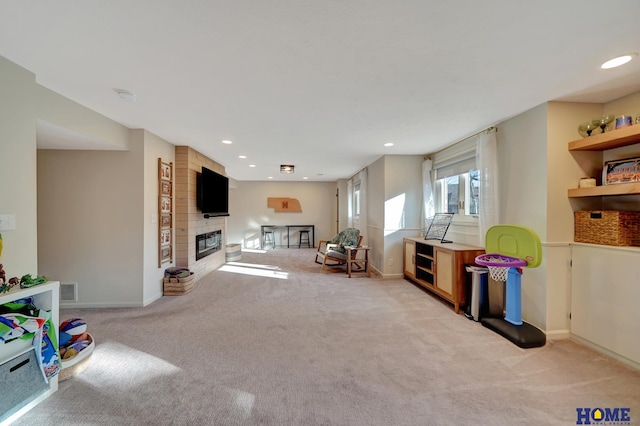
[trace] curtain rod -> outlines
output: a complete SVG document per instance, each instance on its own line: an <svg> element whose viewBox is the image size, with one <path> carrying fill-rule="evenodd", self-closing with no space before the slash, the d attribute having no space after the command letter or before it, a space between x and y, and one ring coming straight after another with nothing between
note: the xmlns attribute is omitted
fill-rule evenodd
<svg viewBox="0 0 640 426"><path fill-rule="evenodd" d="M462 139L446 147L439 151L437 152L441 152L445 150L449 149L466 141L470 139L483 133L487 133L487 134L493 131L497 132L498 130L497 126L492 126L488 128L473 134ZM432 156L437 153L432 153L424 156L424 159L431 159Z"/></svg>
<svg viewBox="0 0 640 426"><path fill-rule="evenodd" d="M483 133L487 133L487 134L493 131L497 132L498 130L498 128L494 126L492 126L488 128L473 134L455 143L454 144L454 145L458 143L462 142L466 140L479 135Z"/></svg>
<svg viewBox="0 0 640 426"><path fill-rule="evenodd" d="M498 128L494 126L492 126L488 128L473 134L462 139L450 145L446 148L443 149L446 149L452 147L468 140L483 133L487 133L487 134L493 131L497 132Z"/></svg>

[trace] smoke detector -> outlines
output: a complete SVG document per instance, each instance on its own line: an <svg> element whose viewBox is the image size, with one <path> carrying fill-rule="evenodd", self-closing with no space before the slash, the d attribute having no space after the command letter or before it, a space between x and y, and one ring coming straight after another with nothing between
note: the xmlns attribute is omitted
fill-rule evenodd
<svg viewBox="0 0 640 426"><path fill-rule="evenodd" d="M120 98L126 101L130 102L134 102L136 99L136 95L133 93L127 90L121 89L114 89L114 90Z"/></svg>

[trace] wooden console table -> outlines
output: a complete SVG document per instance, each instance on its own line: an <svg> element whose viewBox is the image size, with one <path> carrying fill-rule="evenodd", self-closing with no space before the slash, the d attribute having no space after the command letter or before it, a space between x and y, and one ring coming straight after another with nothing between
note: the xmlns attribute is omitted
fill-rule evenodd
<svg viewBox="0 0 640 426"><path fill-rule="evenodd" d="M484 253L484 248L456 243L445 243L435 240L426 240L422 238L404 238L404 278L416 283L454 305L454 312L459 313L460 306L464 306L468 303L466 295L466 275L465 264L475 264L475 257Z"/></svg>

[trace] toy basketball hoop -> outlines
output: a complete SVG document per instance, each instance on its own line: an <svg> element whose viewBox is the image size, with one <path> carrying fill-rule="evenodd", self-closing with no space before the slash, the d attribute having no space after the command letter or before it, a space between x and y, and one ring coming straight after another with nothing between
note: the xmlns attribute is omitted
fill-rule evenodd
<svg viewBox="0 0 640 426"><path fill-rule="evenodd" d="M535 268L540 265L542 258L541 241L533 230L522 226L512 225L495 225L488 229L485 238L485 254L475 257L476 263L488 268L491 278L505 283L504 292L504 318L482 318L482 325L496 332L522 348L529 348L543 346L547 340L544 332L522 320L522 314L521 277L523 268Z"/></svg>
<svg viewBox="0 0 640 426"><path fill-rule="evenodd" d="M501 282L506 282L509 269L513 267L516 268L527 266L527 261L518 258L497 254L484 254L476 257L475 260L477 264L488 267L490 276L493 280Z"/></svg>

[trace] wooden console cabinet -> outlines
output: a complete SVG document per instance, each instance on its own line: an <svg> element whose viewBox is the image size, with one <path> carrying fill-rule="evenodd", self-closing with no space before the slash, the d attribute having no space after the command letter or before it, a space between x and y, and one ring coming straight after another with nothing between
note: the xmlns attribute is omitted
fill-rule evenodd
<svg viewBox="0 0 640 426"><path fill-rule="evenodd" d="M453 304L454 310L457 314L461 306L465 306L467 302L466 295L466 281L467 277L465 266L469 264L475 264L475 257L484 253L484 248L456 243L442 243L437 240L425 240L421 238L404 238L403 243L404 278L418 284L449 302Z"/></svg>

